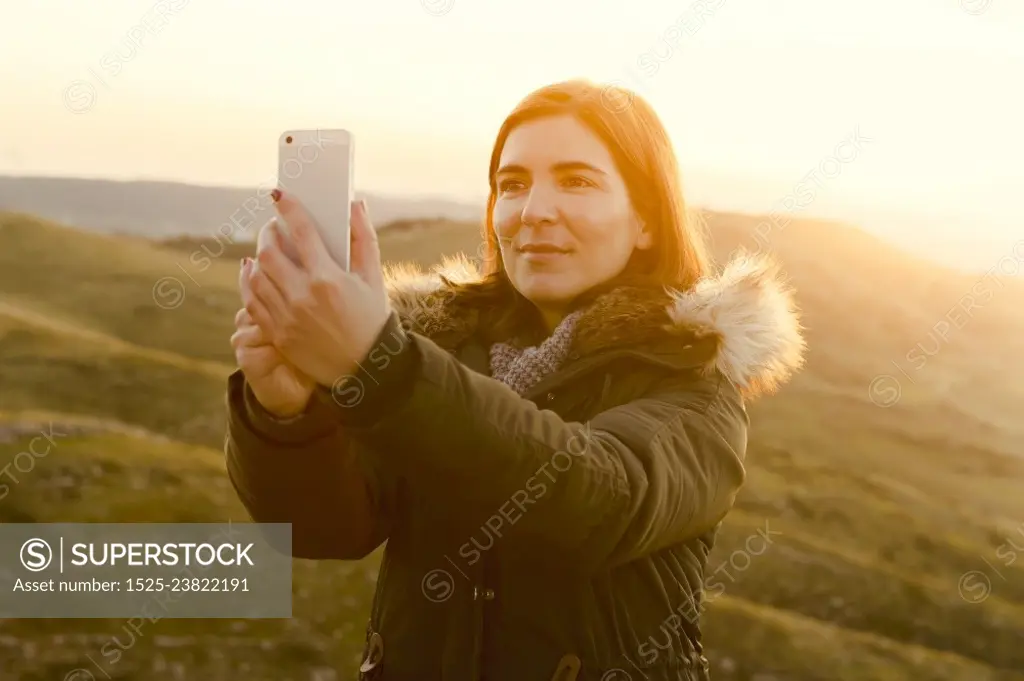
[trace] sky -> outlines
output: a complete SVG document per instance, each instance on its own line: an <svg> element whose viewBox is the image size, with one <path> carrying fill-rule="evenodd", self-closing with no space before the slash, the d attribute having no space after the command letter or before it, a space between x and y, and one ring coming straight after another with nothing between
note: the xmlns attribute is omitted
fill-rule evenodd
<svg viewBox="0 0 1024 681"><path fill-rule="evenodd" d="M477 200L486 194L489 148L505 114L533 88L576 76L626 85L651 102L666 125L678 152L688 201L713 208L765 212L786 207L795 212L850 219L911 248L928 245L956 253L967 247L979 266L1009 251L1024 235L1018 197L1024 174L1024 4L1010 0L723 0L599 2L594 0L391 0L387 2L230 0L0 0L0 173L182 181L199 184L256 185L274 172L278 134L289 127L345 127L356 134L356 190ZM796 199L796 186L814 180L813 200Z"/></svg>

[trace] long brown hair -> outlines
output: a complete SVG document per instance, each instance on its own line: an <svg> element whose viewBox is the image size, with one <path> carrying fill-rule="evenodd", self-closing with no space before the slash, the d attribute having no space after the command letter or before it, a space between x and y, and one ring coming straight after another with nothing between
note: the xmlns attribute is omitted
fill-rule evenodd
<svg viewBox="0 0 1024 681"><path fill-rule="evenodd" d="M617 86L602 86L586 80L570 80L541 87L522 99L501 125L492 150L489 171L490 188L484 233L484 279L480 282L455 286L462 300L490 314L487 326L497 341L530 332L539 319L537 309L514 289L505 271L493 222L493 212L497 196L496 172L506 139L513 129L525 122L548 116L572 115L597 135L609 150L624 180L634 207L645 224L653 230L654 247L646 251L636 251L622 275L589 291L576 303L581 304L606 290L620 285L667 286L687 291L709 268L707 247L700 222L687 214L677 160L667 132L651 106L633 91Z"/></svg>

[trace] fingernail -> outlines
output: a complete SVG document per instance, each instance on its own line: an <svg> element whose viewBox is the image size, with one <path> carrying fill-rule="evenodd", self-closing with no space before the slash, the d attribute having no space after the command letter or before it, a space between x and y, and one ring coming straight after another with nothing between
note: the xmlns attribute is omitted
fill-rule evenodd
<svg viewBox="0 0 1024 681"><path fill-rule="evenodd" d="M272 198L275 203L278 202L281 197L281 193L279 189L276 188L272 190L271 195Z"/></svg>

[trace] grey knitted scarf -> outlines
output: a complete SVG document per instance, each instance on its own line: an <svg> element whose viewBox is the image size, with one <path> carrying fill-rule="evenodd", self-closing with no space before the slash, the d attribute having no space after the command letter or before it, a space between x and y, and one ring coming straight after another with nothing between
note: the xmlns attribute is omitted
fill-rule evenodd
<svg viewBox="0 0 1024 681"><path fill-rule="evenodd" d="M522 348L510 342L497 342L490 347L490 367L492 377L503 382L521 395L544 377L560 368L569 352L577 323L583 311L579 310L566 316L549 337L538 346Z"/></svg>

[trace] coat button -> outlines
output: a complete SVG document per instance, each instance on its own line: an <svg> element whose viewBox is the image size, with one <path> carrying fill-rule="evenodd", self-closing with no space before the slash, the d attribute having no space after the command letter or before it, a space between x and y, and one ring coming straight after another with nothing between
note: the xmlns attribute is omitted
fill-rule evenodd
<svg viewBox="0 0 1024 681"><path fill-rule="evenodd" d="M546 400L549 402L554 401L555 397L555 393L549 392L546 396Z"/></svg>
<svg viewBox="0 0 1024 681"><path fill-rule="evenodd" d="M474 587L473 594L474 600L492 600L495 598L495 594L494 590L488 588L486 589L482 589L479 587Z"/></svg>

